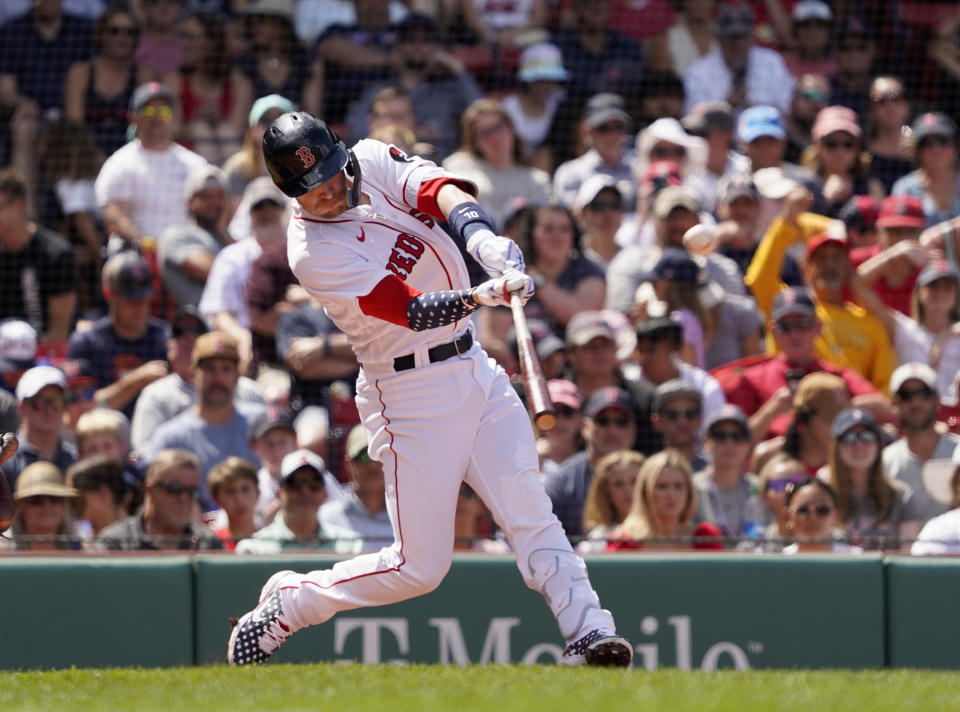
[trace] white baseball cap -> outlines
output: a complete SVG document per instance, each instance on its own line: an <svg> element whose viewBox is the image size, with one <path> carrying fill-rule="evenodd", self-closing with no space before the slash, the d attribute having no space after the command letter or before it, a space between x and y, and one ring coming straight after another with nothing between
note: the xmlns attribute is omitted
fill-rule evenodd
<svg viewBox="0 0 960 712"><path fill-rule="evenodd" d="M20 403L33 397L46 386L55 385L66 391L67 385L65 374L58 368L47 365L41 365L27 370L18 381L16 388L16 397Z"/></svg>
<svg viewBox="0 0 960 712"><path fill-rule="evenodd" d="M891 376L889 384L890 394L895 396L906 381L913 379L919 380L932 390L937 391L937 377L936 373L929 365L918 362L910 362L902 365L895 369Z"/></svg>
<svg viewBox="0 0 960 712"><path fill-rule="evenodd" d="M948 505L952 504L953 496L953 482L954 474L960 464L960 447L956 447L951 459L945 459L929 460L924 463L922 471L922 481L927 492L937 501Z"/></svg>
<svg viewBox="0 0 960 712"><path fill-rule="evenodd" d="M16 362L28 362L32 364L35 358L37 349L37 332L29 323L20 319L13 318L0 322L0 358Z"/></svg>
<svg viewBox="0 0 960 712"><path fill-rule="evenodd" d="M297 450L286 455L281 462L280 475L280 482L281 484L298 470L303 467L309 467L315 470L323 482L323 477L326 470L325 464L322 458L311 450L305 448Z"/></svg>
<svg viewBox="0 0 960 712"><path fill-rule="evenodd" d="M792 20L796 23L801 23L813 20L817 20L830 23L833 19L833 14L829 5L822 0L800 0L794 7L792 13Z"/></svg>

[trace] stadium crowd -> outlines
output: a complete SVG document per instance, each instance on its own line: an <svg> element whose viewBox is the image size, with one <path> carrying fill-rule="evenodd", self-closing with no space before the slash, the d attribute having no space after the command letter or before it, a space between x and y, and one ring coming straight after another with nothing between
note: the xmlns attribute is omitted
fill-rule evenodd
<svg viewBox="0 0 960 712"><path fill-rule="evenodd" d="M391 543L380 464L371 460L352 396L359 365L345 338L295 280L286 261L285 230L291 206L266 172L259 144L270 121L300 108L325 119L349 143L369 136L425 158L475 182L479 201L522 250L538 291L526 309L558 420L554 430L537 434L544 484L560 520L581 552L714 549L778 553L881 550L929 554L960 553L960 168L956 116L960 103L960 9L950 2L843 0L406 0L9 0L0 7L0 188L0 431L16 431L21 448L1 469L17 499L15 523L0 547L18 551L196 549L260 553L296 548L358 553ZM457 549L492 552L509 549L479 497L464 484L456 512ZM480 342L509 373L520 371L510 311L486 307L475 315Z"/></svg>

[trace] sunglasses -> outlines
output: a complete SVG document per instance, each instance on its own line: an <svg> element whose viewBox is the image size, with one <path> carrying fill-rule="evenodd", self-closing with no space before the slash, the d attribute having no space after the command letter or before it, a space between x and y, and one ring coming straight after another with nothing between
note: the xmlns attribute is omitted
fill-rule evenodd
<svg viewBox="0 0 960 712"><path fill-rule="evenodd" d="M107 34L113 36L119 36L124 35L130 37L136 37L139 33L137 29L133 27L119 26L111 26L106 29Z"/></svg>
<svg viewBox="0 0 960 712"><path fill-rule="evenodd" d="M911 390L903 389L897 392L896 396L899 401L906 402L910 402L915 399L928 400L934 395L934 391L927 387Z"/></svg>
<svg viewBox="0 0 960 712"><path fill-rule="evenodd" d="M925 148L933 146L947 146L952 142L945 136L934 135L934 136L925 137L918 142L918 146L921 148Z"/></svg>
<svg viewBox="0 0 960 712"><path fill-rule="evenodd" d="M554 411L558 417L567 418L572 418L576 416L579 412L579 411L568 406L564 405L560 405L554 404Z"/></svg>
<svg viewBox="0 0 960 712"><path fill-rule="evenodd" d="M797 506L794 510L797 516L806 517L812 514L820 518L825 518L833 512L833 508L826 504L821 503L814 506L806 505L806 504Z"/></svg>
<svg viewBox="0 0 960 712"><path fill-rule="evenodd" d="M177 482L167 481L158 481L151 484L152 487L156 487L164 491L171 496L177 496L185 494L194 499L198 497L199 487L197 486L184 485Z"/></svg>
<svg viewBox="0 0 960 712"><path fill-rule="evenodd" d="M831 139L824 139L822 142L822 146L826 149L832 151L839 149L842 149L848 151L854 150L856 143L851 140L846 140L842 141Z"/></svg>
<svg viewBox="0 0 960 712"><path fill-rule="evenodd" d="M172 107L165 105L161 106L148 106L143 108L139 111L139 115L143 118L158 118L168 120L173 117L173 111Z"/></svg>
<svg viewBox="0 0 960 712"><path fill-rule="evenodd" d="M651 150L650 155L656 158L664 159L665 158L681 158L686 155L686 149L682 147L678 147L656 146Z"/></svg>
<svg viewBox="0 0 960 712"><path fill-rule="evenodd" d="M802 92L801 97L809 101L817 101L825 104L828 103L830 98L828 94L818 91L809 90Z"/></svg>
<svg viewBox="0 0 960 712"><path fill-rule="evenodd" d="M73 404L73 403L89 401L93 400L95 395L96 389L91 387L83 390L70 391L65 394L64 400L66 404Z"/></svg>
<svg viewBox="0 0 960 712"><path fill-rule="evenodd" d="M623 206L622 202L615 199L610 199L608 200L596 200L589 204L588 207L593 210L599 211L606 210L622 210Z"/></svg>
<svg viewBox="0 0 960 712"><path fill-rule="evenodd" d="M845 444L853 444L858 442L867 443L874 443L878 442L878 434L872 430L850 430L839 437L838 442Z"/></svg>
<svg viewBox="0 0 960 712"><path fill-rule="evenodd" d="M806 477L802 475L785 478L775 478L768 481L767 486L767 490L776 493L782 493L799 485Z"/></svg>
<svg viewBox="0 0 960 712"><path fill-rule="evenodd" d="M786 334L795 331L805 331L811 329L816 323L816 321L812 319L799 319L797 320L775 322L775 327L776 331Z"/></svg>
<svg viewBox="0 0 960 712"><path fill-rule="evenodd" d="M35 495L27 498L27 502L30 506L34 506L38 507L47 504L63 504L63 498L51 495Z"/></svg>
<svg viewBox="0 0 960 712"><path fill-rule="evenodd" d="M708 433L709 438L718 442L726 442L743 443L748 441L749 435L741 430L738 429L734 430L713 430Z"/></svg>
<svg viewBox="0 0 960 712"><path fill-rule="evenodd" d="M669 409L662 410L661 416L670 421L677 421L683 418L691 422L701 416L701 410L696 408L679 410Z"/></svg>
<svg viewBox="0 0 960 712"><path fill-rule="evenodd" d="M284 481L283 486L290 490L300 490L305 487L314 492L320 491L323 487L323 483L319 476L296 476Z"/></svg>
<svg viewBox="0 0 960 712"><path fill-rule="evenodd" d="M60 396L56 397L34 397L27 400L34 409L39 410L43 409L45 407L49 407L55 410L62 410L66 401L65 396Z"/></svg>
<svg viewBox="0 0 960 712"><path fill-rule="evenodd" d="M630 419L623 417L614 417L601 415L593 419L596 425L602 427L607 427L612 425L619 428L627 428L630 424Z"/></svg>

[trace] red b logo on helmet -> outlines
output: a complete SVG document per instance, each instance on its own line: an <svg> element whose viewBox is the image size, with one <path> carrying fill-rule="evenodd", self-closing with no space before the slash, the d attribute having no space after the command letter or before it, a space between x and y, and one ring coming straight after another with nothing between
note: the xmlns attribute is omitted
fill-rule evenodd
<svg viewBox="0 0 960 712"><path fill-rule="evenodd" d="M308 147L301 147L296 151L296 155L301 159L305 168L309 168L315 164L316 160L314 156Z"/></svg>

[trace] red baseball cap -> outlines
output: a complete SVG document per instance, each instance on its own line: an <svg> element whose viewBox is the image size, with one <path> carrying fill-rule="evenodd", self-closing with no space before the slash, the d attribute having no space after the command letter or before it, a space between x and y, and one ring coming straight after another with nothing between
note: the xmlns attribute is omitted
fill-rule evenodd
<svg viewBox="0 0 960 712"><path fill-rule="evenodd" d="M927 224L921 200L913 196L899 195L886 197L881 203L879 215L876 223L877 227L909 227L922 228Z"/></svg>
<svg viewBox="0 0 960 712"><path fill-rule="evenodd" d="M814 236L807 243L806 257L809 259L815 251L825 244L834 244L839 246L848 252L850 247L846 239L824 232Z"/></svg>

